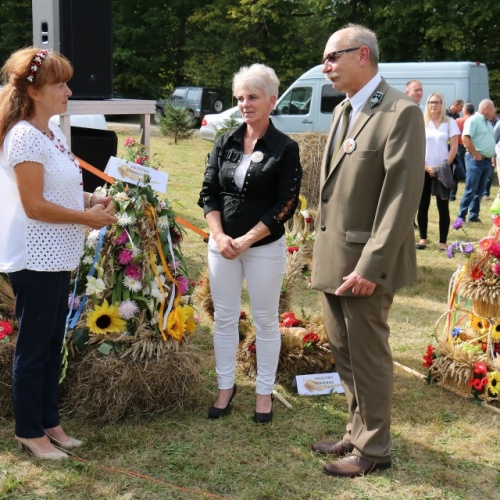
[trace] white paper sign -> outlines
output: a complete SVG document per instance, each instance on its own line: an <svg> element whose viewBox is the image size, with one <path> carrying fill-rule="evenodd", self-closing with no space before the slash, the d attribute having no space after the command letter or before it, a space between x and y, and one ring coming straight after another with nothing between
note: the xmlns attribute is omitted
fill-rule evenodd
<svg viewBox="0 0 500 500"><path fill-rule="evenodd" d="M325 395L333 392L338 393L344 393L344 390L337 372L333 372L329 373L303 375L296 376L296 382L299 395L313 396L314 395Z"/></svg>
<svg viewBox="0 0 500 500"><path fill-rule="evenodd" d="M104 171L105 173L114 178L130 184L139 185L145 174L150 177L150 185L156 192L166 193L168 178L168 174L158 170L111 156Z"/></svg>

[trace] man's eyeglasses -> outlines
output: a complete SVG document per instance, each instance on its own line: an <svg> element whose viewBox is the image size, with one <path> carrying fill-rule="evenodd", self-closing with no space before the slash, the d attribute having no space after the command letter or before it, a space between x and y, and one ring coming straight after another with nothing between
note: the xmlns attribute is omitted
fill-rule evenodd
<svg viewBox="0 0 500 500"><path fill-rule="evenodd" d="M335 51L330 53L324 58L323 63L324 65L328 60L328 62L333 63L337 61L340 55L357 50L362 47L356 47L354 48L350 48L338 51Z"/></svg>

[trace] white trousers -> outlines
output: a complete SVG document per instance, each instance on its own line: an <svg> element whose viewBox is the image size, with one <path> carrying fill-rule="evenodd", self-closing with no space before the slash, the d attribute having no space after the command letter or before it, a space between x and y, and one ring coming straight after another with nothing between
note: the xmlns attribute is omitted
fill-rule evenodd
<svg viewBox="0 0 500 500"><path fill-rule="evenodd" d="M286 265L286 246L284 237L272 243L248 249L233 260L226 259L220 255L215 241L210 237L208 247L208 260L210 287L214 306L214 346L218 389L232 389L235 380L236 360L239 338L238 326L241 308L241 297L243 282L246 277L252 314L256 334L256 345L257 367L256 394L267 395L273 392L281 345L281 338L278 323L279 298Z"/></svg>

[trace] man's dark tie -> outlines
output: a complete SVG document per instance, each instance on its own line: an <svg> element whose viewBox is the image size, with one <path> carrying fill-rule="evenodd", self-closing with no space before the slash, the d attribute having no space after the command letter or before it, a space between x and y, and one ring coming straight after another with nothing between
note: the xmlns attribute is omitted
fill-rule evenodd
<svg viewBox="0 0 500 500"><path fill-rule="evenodd" d="M343 110L341 128L337 138L331 158L333 160L334 160L340 149L345 139L349 125L350 113L352 109L352 106L349 100L345 104Z"/></svg>

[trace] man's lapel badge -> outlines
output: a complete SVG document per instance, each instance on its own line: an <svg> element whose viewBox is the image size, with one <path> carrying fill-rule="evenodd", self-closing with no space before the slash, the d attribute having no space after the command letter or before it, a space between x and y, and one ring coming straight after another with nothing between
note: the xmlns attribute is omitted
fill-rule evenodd
<svg viewBox="0 0 500 500"><path fill-rule="evenodd" d="M378 105L379 105L382 100L384 96L384 93L379 91L376 91L372 96L369 101L371 108L373 108Z"/></svg>

